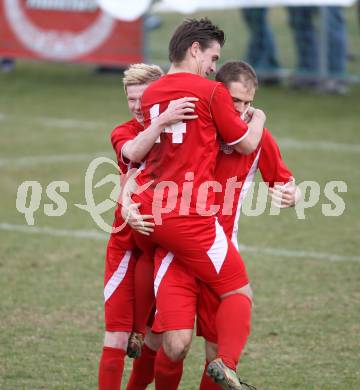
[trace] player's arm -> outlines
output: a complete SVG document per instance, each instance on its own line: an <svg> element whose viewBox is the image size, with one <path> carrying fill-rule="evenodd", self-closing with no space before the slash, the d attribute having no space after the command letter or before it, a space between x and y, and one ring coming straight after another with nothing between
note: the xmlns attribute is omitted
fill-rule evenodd
<svg viewBox="0 0 360 390"><path fill-rule="evenodd" d="M139 132L143 130L142 126L141 126L137 121L133 120L116 127L111 134L111 143L115 152L118 162L120 168L125 167L131 162L123 157L122 151L125 144L129 141L134 139L139 133Z"/></svg>
<svg viewBox="0 0 360 390"><path fill-rule="evenodd" d="M141 162L145 157L153 146L163 130L167 127L184 120L196 119L198 117L194 113L195 105L193 102L199 100L194 97L186 97L184 98L178 99L171 102L166 110L157 117L153 119L151 124L148 128L141 132L132 140L127 142L122 149L122 155L127 159L133 162Z"/></svg>
<svg viewBox="0 0 360 390"><path fill-rule="evenodd" d="M244 139L244 140L234 145L235 152L246 155L254 151L258 146L263 134L264 125L266 120L266 116L264 112L260 109L252 107L249 107L245 115L242 119L248 124L248 135Z"/></svg>
<svg viewBox="0 0 360 390"><path fill-rule="evenodd" d="M301 193L299 188L296 184L292 173L283 160L280 151L278 144L271 134L268 129L264 129L264 133L261 142L261 152L259 160L259 169L263 179L269 186L269 196L276 207L283 208L293 207L301 199Z"/></svg>
<svg viewBox="0 0 360 390"><path fill-rule="evenodd" d="M266 118L265 114L260 110L255 110L249 124L242 120L236 111L230 95L228 91L223 84L219 83L214 90L210 103L210 109L220 135L226 144L233 146L237 152L246 155L252 153L256 149L261 138L262 132Z"/></svg>
<svg viewBox="0 0 360 390"><path fill-rule="evenodd" d="M125 222L134 230L144 235L148 235L152 232L155 224L149 220L153 220L153 215L142 215L139 211L140 203L134 203L131 197L136 191L138 189L138 185L135 179L136 175L128 174L127 180L124 180L124 184L121 193L120 204L121 202L121 214Z"/></svg>

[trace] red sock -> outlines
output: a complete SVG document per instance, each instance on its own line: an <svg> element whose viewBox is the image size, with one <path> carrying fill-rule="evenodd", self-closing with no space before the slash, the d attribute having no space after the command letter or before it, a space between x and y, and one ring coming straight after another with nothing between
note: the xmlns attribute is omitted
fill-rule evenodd
<svg viewBox="0 0 360 390"><path fill-rule="evenodd" d="M155 363L155 390L177 390L180 382L183 370L183 360L177 361L176 362L169 359L162 347L158 352L157 357Z"/></svg>
<svg viewBox="0 0 360 390"><path fill-rule="evenodd" d="M241 294L233 294L223 299L220 304L216 318L216 325L218 337L218 355L223 361L225 365L234 370L235 370L246 341L250 332L251 308L251 302L249 298Z"/></svg>
<svg viewBox="0 0 360 390"><path fill-rule="evenodd" d="M125 352L124 350L117 348L107 347L103 347L103 351L101 357L99 365L99 373L98 382L99 390L119 390L121 387L121 382L123 373Z"/></svg>
<svg viewBox="0 0 360 390"><path fill-rule="evenodd" d="M135 293L134 320L134 332L145 334L146 324L152 309L155 301L154 292L154 279L153 275L154 271L154 266L153 259L143 255L136 261L135 274L135 282L134 289Z"/></svg>
<svg viewBox="0 0 360 390"><path fill-rule="evenodd" d="M207 368L209 364L210 363L206 361L200 385L199 390L220 390L220 387L207 375L206 374Z"/></svg>
<svg viewBox="0 0 360 390"><path fill-rule="evenodd" d="M144 390L153 381L154 377L154 370L155 360L157 352L151 349L145 344L144 344L140 358L134 359L133 366L131 374L126 390Z"/></svg>

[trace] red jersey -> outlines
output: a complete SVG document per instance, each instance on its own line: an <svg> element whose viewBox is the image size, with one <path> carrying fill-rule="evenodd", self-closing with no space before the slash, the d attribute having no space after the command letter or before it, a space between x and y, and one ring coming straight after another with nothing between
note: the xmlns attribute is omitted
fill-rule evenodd
<svg viewBox="0 0 360 390"><path fill-rule="evenodd" d="M196 97L200 100L195 103L198 119L178 123L165 129L147 156L145 168L139 176L137 181L141 185L152 182L151 187L139 196L143 201L151 203L153 199L155 187L160 183L172 182L176 191L169 190L166 196L167 202L176 205L174 209L176 215L199 214L198 210L208 210L209 206L214 203L215 197L212 191L208 194L209 182L214 180L215 163L219 147L219 135L229 145L238 143L247 135L248 129L247 124L241 120L235 109L229 93L223 84L189 73L176 73L164 76L150 85L145 91L142 98L142 107L146 128L150 125L151 119L156 117L167 108L170 101L185 97ZM163 203L164 199L156 200Z"/></svg>
<svg viewBox="0 0 360 390"><path fill-rule="evenodd" d="M111 134L111 142L117 157L119 167L123 175L126 174L130 166L130 162L123 157L122 151L125 144L129 141L134 139L143 128L143 126L135 119L133 119L115 128ZM122 230L116 233L111 233L111 240L115 240L115 244L118 246L129 248L129 246L133 246L132 231L129 225L127 223ZM115 228L123 225L124 221L121 215L121 205L117 204L115 211L115 216L113 224Z"/></svg>
<svg viewBox="0 0 360 390"><path fill-rule="evenodd" d="M256 150L252 153L248 155L242 155L236 152L232 147L222 144L220 150L217 160L215 175L216 180L222 185L223 191L216 194L216 204L220 205L220 209L218 213L218 218L227 236L231 238L233 242L237 247L238 219L239 221L241 207L246 194L250 187L253 181L255 173L259 169L263 179L272 188L276 183L285 184L291 180L292 174L286 165L283 160L278 146L268 129L264 129L262 137ZM238 183L235 187L234 182Z"/></svg>

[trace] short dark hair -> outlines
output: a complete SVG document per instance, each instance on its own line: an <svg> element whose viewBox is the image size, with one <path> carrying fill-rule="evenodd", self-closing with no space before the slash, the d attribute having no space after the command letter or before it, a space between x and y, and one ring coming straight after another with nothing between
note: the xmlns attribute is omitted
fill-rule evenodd
<svg viewBox="0 0 360 390"><path fill-rule="evenodd" d="M208 49L213 41L217 41L222 48L225 42L225 36L224 31L214 24L207 18L202 18L200 19L185 19L182 24L179 25L173 34L169 44L169 58L170 62L179 63L185 58L186 51L194 42L198 42L202 50Z"/></svg>
<svg viewBox="0 0 360 390"><path fill-rule="evenodd" d="M228 61L221 66L216 74L216 80L221 82L228 86L230 82L240 82L246 85L256 88L258 87L258 81L256 73L252 66L247 63L243 61Z"/></svg>

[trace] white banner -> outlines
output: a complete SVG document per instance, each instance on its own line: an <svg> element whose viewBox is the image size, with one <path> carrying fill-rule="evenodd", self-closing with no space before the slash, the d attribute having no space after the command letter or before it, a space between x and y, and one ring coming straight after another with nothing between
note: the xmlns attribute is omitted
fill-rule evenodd
<svg viewBox="0 0 360 390"><path fill-rule="evenodd" d="M209 0L162 0L153 6L153 11L164 12L170 12L191 13L203 10L216 10L236 8L270 7L277 6L327 6L331 5L346 6L350 6L356 2L356 0L213 0L209 1Z"/></svg>
<svg viewBox="0 0 360 390"><path fill-rule="evenodd" d="M100 8L114 18L126 21L133 21L137 19L147 12L153 0L137 0L133 1L125 0L96 0Z"/></svg>
<svg viewBox="0 0 360 390"><path fill-rule="evenodd" d="M98 5L106 12L116 19L127 21L132 21L140 17L150 9L157 12L178 12L188 14L204 10L218 10L235 8L256 7L289 6L325 6L329 5L350 6L356 2L356 0L179 0L161 0L157 2L151 7L153 0L136 0L132 1L126 0L97 0Z"/></svg>

